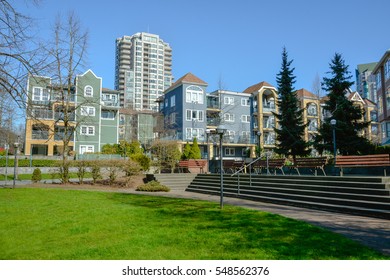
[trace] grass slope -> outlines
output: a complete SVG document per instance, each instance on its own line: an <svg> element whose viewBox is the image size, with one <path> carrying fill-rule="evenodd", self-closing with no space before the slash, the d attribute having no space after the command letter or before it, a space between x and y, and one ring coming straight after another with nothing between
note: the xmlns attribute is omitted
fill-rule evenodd
<svg viewBox="0 0 390 280"><path fill-rule="evenodd" d="M221 212L217 204L209 202L126 194L52 189L0 189L0 259L166 259L317 259L389 259L379 253L342 236L302 222L267 213L227 205Z"/></svg>

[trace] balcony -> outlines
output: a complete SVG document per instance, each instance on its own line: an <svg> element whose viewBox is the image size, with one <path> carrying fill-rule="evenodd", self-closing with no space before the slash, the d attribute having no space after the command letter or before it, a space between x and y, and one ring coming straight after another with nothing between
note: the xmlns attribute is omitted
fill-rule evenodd
<svg viewBox="0 0 390 280"><path fill-rule="evenodd" d="M118 108L120 105L118 100L113 99L111 100L106 100L102 101L102 105L103 107Z"/></svg>
<svg viewBox="0 0 390 280"><path fill-rule="evenodd" d="M37 140L48 140L49 138L49 131L45 130L33 130L32 133L32 139Z"/></svg>
<svg viewBox="0 0 390 280"><path fill-rule="evenodd" d="M207 126L218 126L220 123L220 119L218 118L207 118L206 121Z"/></svg>
<svg viewBox="0 0 390 280"><path fill-rule="evenodd" d="M264 105L263 108L263 112L275 112L276 110L275 104L267 104L269 105Z"/></svg>

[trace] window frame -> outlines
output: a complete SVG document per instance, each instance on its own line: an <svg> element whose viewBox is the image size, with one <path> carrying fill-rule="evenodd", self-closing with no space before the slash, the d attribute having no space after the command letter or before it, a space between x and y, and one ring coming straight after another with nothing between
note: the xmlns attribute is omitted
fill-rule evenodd
<svg viewBox="0 0 390 280"><path fill-rule="evenodd" d="M93 97L93 87L89 85L86 85L84 88L84 96L87 97Z"/></svg>
<svg viewBox="0 0 390 280"><path fill-rule="evenodd" d="M95 134L95 126L82 125L81 127L80 125L80 135L90 136L94 136ZM82 131L85 129L85 132ZM92 133L91 131L92 128Z"/></svg>

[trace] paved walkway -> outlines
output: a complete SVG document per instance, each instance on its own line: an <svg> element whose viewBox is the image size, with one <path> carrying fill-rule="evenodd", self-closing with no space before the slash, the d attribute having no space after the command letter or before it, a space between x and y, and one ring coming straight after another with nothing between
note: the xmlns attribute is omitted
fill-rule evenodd
<svg viewBox="0 0 390 280"><path fill-rule="evenodd" d="M224 203L277 214L287 217L308 222L314 225L326 228L380 251L385 254L390 256L390 220L359 216L303 208L290 206L273 204L255 201L246 200L228 197L224 197ZM174 188L169 192L160 192L156 193L138 192L132 189L110 189L110 191L168 197L172 197L211 201L216 202L220 202L220 197L211 195L189 192L182 188ZM106 188L102 188L91 186L91 190L109 191ZM67 188L70 189L80 189L75 185ZM23 185L28 188L28 184L24 185L22 181L16 187Z"/></svg>

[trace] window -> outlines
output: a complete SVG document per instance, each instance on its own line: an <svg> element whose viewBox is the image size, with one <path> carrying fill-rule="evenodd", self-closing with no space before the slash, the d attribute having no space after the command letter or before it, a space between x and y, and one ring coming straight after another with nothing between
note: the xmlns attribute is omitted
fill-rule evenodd
<svg viewBox="0 0 390 280"><path fill-rule="evenodd" d="M228 156L235 156L235 149L233 148L225 148L225 155Z"/></svg>
<svg viewBox="0 0 390 280"><path fill-rule="evenodd" d="M317 120L310 120L308 128L309 131L317 131L318 125Z"/></svg>
<svg viewBox="0 0 390 280"><path fill-rule="evenodd" d="M82 135L86 135L93 136L95 133L95 127L93 126L81 126L81 129L80 134Z"/></svg>
<svg viewBox="0 0 390 280"><path fill-rule="evenodd" d="M35 101L48 101L49 99L49 93L47 89L45 88L38 87L34 87L33 89L32 100Z"/></svg>
<svg viewBox="0 0 390 280"><path fill-rule="evenodd" d="M224 104L227 105L234 105L234 97L224 97Z"/></svg>
<svg viewBox="0 0 390 280"><path fill-rule="evenodd" d="M204 100L204 95L203 91L200 87L194 86L188 86L186 90L186 102L189 103L193 103L202 104L204 103L203 98Z"/></svg>
<svg viewBox="0 0 390 280"><path fill-rule="evenodd" d="M92 145L80 145L80 154L89 153L93 153L94 151L94 146Z"/></svg>
<svg viewBox="0 0 390 280"><path fill-rule="evenodd" d="M310 103L307 108L307 114L310 116L317 116L317 106L315 104L311 103Z"/></svg>
<svg viewBox="0 0 390 280"><path fill-rule="evenodd" d="M84 116L95 116L95 107L87 106L81 106L81 115Z"/></svg>
<svg viewBox="0 0 390 280"><path fill-rule="evenodd" d="M186 120L189 121L194 121L203 122L204 120L204 114L202 110L193 110L187 109L186 112Z"/></svg>
<svg viewBox="0 0 390 280"><path fill-rule="evenodd" d="M188 140L192 140L194 138L198 138L196 139L203 140L204 138L204 129L200 128L186 128L186 139Z"/></svg>
<svg viewBox="0 0 390 280"><path fill-rule="evenodd" d="M250 105L250 99L248 98L241 98L241 106L245 106L249 107Z"/></svg>
<svg viewBox="0 0 390 280"><path fill-rule="evenodd" d="M390 137L390 123L386 123L386 136L387 138Z"/></svg>
<svg viewBox="0 0 390 280"><path fill-rule="evenodd" d="M234 118L234 114L226 113L224 115L224 120L228 122L234 122L235 116Z"/></svg>
<svg viewBox="0 0 390 280"><path fill-rule="evenodd" d="M170 106L173 107L175 106L175 95L173 95L172 97L171 95L170 102L171 102Z"/></svg>
<svg viewBox="0 0 390 280"><path fill-rule="evenodd" d="M102 110L101 114L101 118L104 119L115 119L115 111L109 110Z"/></svg>
<svg viewBox="0 0 390 280"><path fill-rule="evenodd" d="M382 85L381 80L382 82L381 77L381 72L378 72L375 77L376 79L376 83L377 89L381 88Z"/></svg>
<svg viewBox="0 0 390 280"><path fill-rule="evenodd" d="M90 86L86 86L84 90L84 96L88 97L92 97L93 95L93 88Z"/></svg>
<svg viewBox="0 0 390 280"><path fill-rule="evenodd" d="M241 118L241 122L246 123L250 123L250 115L242 115Z"/></svg>
<svg viewBox="0 0 390 280"><path fill-rule="evenodd" d="M388 59L385 64L384 67L385 78L387 81L390 77L390 59Z"/></svg>

